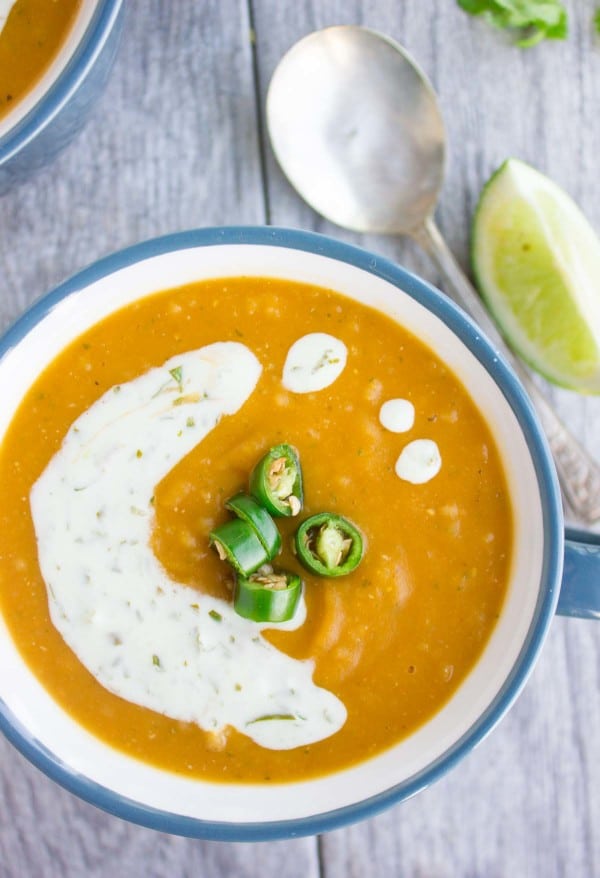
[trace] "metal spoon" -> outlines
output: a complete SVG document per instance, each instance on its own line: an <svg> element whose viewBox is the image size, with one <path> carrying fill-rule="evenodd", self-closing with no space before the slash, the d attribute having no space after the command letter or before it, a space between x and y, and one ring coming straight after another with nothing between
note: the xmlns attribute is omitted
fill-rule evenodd
<svg viewBox="0 0 600 878"><path fill-rule="evenodd" d="M281 60L272 77L266 101L267 124L274 152L291 184L314 210L337 225L360 232L408 235L421 245L437 265L447 292L468 311L515 370L534 403L552 449L568 514L583 524L592 524L600 519L600 467L566 429L521 362L508 349L483 305L444 241L432 217L445 174L445 132L436 96L424 73L400 45L377 32L357 26L336 26L312 33L294 45Z"/></svg>

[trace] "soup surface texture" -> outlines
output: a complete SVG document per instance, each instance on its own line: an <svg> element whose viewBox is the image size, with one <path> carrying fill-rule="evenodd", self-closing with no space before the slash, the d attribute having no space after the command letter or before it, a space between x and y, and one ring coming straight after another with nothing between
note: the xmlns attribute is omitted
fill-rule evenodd
<svg viewBox="0 0 600 878"><path fill-rule="evenodd" d="M0 448L0 479L4 500L0 514L0 608L22 656L49 692L78 722L105 741L135 757L185 775L223 781L281 781L319 776L368 758L409 735L442 707L476 662L499 616L511 564L512 516L503 470L490 430L462 385L432 351L385 315L331 291L278 279L232 278L204 282L152 295L106 318L71 344L35 381L14 418ZM305 596L293 622L270 626L240 620L240 630L230 627L231 571L208 544L209 531L230 518L223 502L247 486L252 467L270 447L289 442L299 451L304 477L304 507L298 518L277 519L284 544L276 565L302 573ZM290 544L303 518L322 511L341 513L359 527L365 539L365 556L356 571L337 579L316 577L301 568ZM160 409L162 397L172 400L169 418L159 417L156 435L134 420L122 444L129 442L130 462L102 501L103 484L85 470L86 437L111 434L113 396L128 413L133 393L143 393L140 411ZM89 593L89 583L58 569L76 559L83 539L70 532L85 516L85 490L93 499L100 547L111 525L123 552L103 572L104 579L121 576L117 590ZM294 738L304 706L267 710L253 690L263 656L287 697L307 697L331 726ZM167 628L181 624L190 606L200 614L190 629L196 651L223 651L222 673L198 683L196 710L186 654L165 637ZM333 337L326 387L317 368L308 369L303 386L301 351L313 346L313 332ZM197 356L230 369L203 392L187 393ZM99 594L121 601L135 608L139 622L105 622L117 618L116 605L99 606ZM138 608L145 577L135 570L136 560L157 579L147 615ZM140 654L125 656L125 648L144 639ZM236 652L237 636L258 653ZM61 499L63 487L72 491L73 508ZM159 443L162 430L174 430L166 446ZM138 485L135 465L147 467ZM82 554L89 558L95 551L93 540ZM166 460L155 466L157 447ZM205 421L199 413L217 405ZM172 692L186 693L176 704Z"/></svg>
<svg viewBox="0 0 600 878"><path fill-rule="evenodd" d="M17 0L13 5L5 0L0 0L0 118L6 115L36 84L56 56L71 28L82 0ZM4 21L3 10L8 15Z"/></svg>

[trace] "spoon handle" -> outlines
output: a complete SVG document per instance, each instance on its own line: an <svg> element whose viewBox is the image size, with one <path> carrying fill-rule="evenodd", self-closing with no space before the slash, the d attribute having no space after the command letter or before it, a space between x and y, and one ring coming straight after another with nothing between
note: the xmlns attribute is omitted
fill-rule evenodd
<svg viewBox="0 0 600 878"><path fill-rule="evenodd" d="M585 525L591 525L600 520L600 467L563 424L524 366L510 351L484 306L480 298L455 259L432 218L428 219L412 233L413 239L425 250L435 263L444 281L446 292L469 313L516 373L534 403L541 423L546 433L554 458L561 486L566 514Z"/></svg>

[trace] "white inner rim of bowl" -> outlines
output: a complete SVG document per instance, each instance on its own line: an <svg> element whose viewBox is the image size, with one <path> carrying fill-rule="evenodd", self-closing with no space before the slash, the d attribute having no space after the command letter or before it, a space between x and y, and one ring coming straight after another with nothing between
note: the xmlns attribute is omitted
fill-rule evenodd
<svg viewBox="0 0 600 878"><path fill-rule="evenodd" d="M71 770L127 798L167 812L208 820L244 823L301 818L347 806L383 792L427 767L467 732L495 698L513 668L532 621L540 585L544 539L540 495L535 471L526 443L513 412L489 374L440 319L386 281L353 266L326 257L285 248L256 245L223 245L190 249L148 259L103 278L63 300L0 361L0 438L4 433L24 393L47 363L86 329L120 307L143 296L195 280L242 275L288 278L330 288L379 309L411 330L439 354L464 384L490 424L503 458L515 516L515 543L511 583L502 615L479 662L447 704L431 720L398 745L368 761L343 772L300 783L249 786L199 782L159 770L114 751L79 726L47 694L20 657L0 617L0 696L21 724Z"/></svg>
<svg viewBox="0 0 600 878"><path fill-rule="evenodd" d="M42 99L60 76L79 45L86 31L99 0L83 0L81 7L64 43L56 56L39 80L27 94L20 100L16 101L14 107L0 122L0 140L18 124Z"/></svg>

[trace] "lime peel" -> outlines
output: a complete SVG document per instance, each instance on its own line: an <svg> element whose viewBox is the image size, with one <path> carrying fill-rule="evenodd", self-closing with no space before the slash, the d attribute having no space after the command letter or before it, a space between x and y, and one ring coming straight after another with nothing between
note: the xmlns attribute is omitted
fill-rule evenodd
<svg viewBox="0 0 600 878"><path fill-rule="evenodd" d="M600 393L600 242L591 226L570 197L556 184L524 162L509 158L484 186L475 214L473 229L472 262L478 286L489 309L510 346L529 364L553 383L586 393Z"/></svg>

